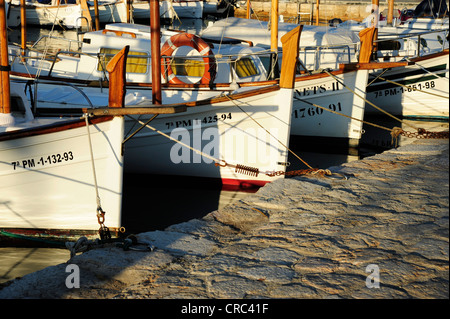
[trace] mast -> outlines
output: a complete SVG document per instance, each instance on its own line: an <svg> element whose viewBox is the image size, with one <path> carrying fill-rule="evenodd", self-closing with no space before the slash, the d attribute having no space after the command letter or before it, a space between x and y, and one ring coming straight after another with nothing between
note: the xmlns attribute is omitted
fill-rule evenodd
<svg viewBox="0 0 450 319"><path fill-rule="evenodd" d="M271 11L271 51L276 53L278 50L278 15L279 11L278 0L272 0Z"/></svg>
<svg viewBox="0 0 450 319"><path fill-rule="evenodd" d="M274 79L278 77L279 70L278 69L278 15L279 11L278 0L272 0L271 5L271 14L270 18L271 30L271 59L269 74L269 79Z"/></svg>
<svg viewBox="0 0 450 319"><path fill-rule="evenodd" d="M95 23L95 29L96 31L100 30L99 13L98 4L98 0L94 0Z"/></svg>
<svg viewBox="0 0 450 319"><path fill-rule="evenodd" d="M161 83L161 73L160 32L160 23L159 4L159 0L150 0L150 18L151 40L151 55L152 77L152 94L153 104L162 104Z"/></svg>
<svg viewBox="0 0 450 319"><path fill-rule="evenodd" d="M394 0L388 0L388 10L387 21L387 25L392 26L393 24L393 18L394 4Z"/></svg>
<svg viewBox="0 0 450 319"><path fill-rule="evenodd" d="M375 27L373 38L373 48L376 52L378 47L376 40L377 42L378 36L378 32L379 12L379 0L372 0L372 6L373 20L374 18L373 25L374 29Z"/></svg>
<svg viewBox="0 0 450 319"><path fill-rule="evenodd" d="M21 21L21 51L22 55L25 55L26 51L26 39L27 41L26 32L26 7L25 0L20 0Z"/></svg>
<svg viewBox="0 0 450 319"><path fill-rule="evenodd" d="M247 0L246 15L246 19L250 19L251 15L251 7L250 0Z"/></svg>
<svg viewBox="0 0 450 319"><path fill-rule="evenodd" d="M0 0L0 64L0 83L1 87L0 102L0 114L11 114L10 92L9 73L10 70L8 58L8 49L7 32L6 23L5 4L5 0Z"/></svg>
<svg viewBox="0 0 450 319"><path fill-rule="evenodd" d="M319 10L320 0L316 0L316 20L315 25L319 26L317 25L319 25Z"/></svg>

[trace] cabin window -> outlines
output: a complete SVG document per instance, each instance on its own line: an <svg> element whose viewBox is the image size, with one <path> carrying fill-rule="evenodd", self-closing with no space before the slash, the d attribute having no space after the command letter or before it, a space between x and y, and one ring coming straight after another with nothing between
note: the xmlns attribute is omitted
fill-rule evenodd
<svg viewBox="0 0 450 319"><path fill-rule="evenodd" d="M147 73L147 53L143 52L129 51L127 59L126 68L126 73ZM106 69L106 66L111 59L112 59L114 55L121 51L117 49L101 48L100 51L100 55L99 62L97 68L98 71L103 71L103 65Z"/></svg>
<svg viewBox="0 0 450 319"><path fill-rule="evenodd" d="M241 58L235 62L235 70L238 77L242 78L259 75L258 69L251 58Z"/></svg>
<svg viewBox="0 0 450 319"><path fill-rule="evenodd" d="M202 77L205 71L205 64L203 59L196 59L178 58L174 58L170 61L170 65L173 73L177 76L183 76Z"/></svg>
<svg viewBox="0 0 450 319"><path fill-rule="evenodd" d="M387 41L382 41L378 42L378 50L400 50L401 46L400 42L399 41L391 40L385 40Z"/></svg>

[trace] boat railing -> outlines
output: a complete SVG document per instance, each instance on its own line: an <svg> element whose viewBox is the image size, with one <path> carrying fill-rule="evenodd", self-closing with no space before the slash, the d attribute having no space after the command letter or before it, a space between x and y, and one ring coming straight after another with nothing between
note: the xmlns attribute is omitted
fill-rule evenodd
<svg viewBox="0 0 450 319"><path fill-rule="evenodd" d="M185 60L187 65L190 65L187 61L197 60L202 63L204 58L214 58L216 64L224 63L227 64L235 64L239 60L250 56L258 58L262 60L262 57L266 57L269 53L267 50L256 52L223 54L218 54L206 56L187 55L165 56L161 56L162 59L169 58L178 58L177 62ZM57 62L61 60L60 55L76 55L80 56L82 55L91 58L96 59L98 64L97 70L103 73L103 78L107 80L106 69L106 64L116 53L108 53L104 52L100 53L87 53L76 51L77 52L67 51L57 51L50 61L51 63L47 76L52 76L53 71ZM144 66L147 67L151 65L151 55L143 54L136 55L132 54L128 54L127 65L132 67L129 69L133 69ZM27 57L30 58L38 59L38 57Z"/></svg>
<svg viewBox="0 0 450 319"><path fill-rule="evenodd" d="M378 47L378 51L398 51L398 57L405 57L409 58L422 56L430 53L443 51L444 49L448 48L449 44L448 40L449 30L435 30L415 33L411 33L403 35L383 33L376 42ZM431 49L429 44L436 41L440 44ZM416 44L414 45L409 45L410 41ZM404 55L400 56L400 51ZM436 34L435 38L432 37ZM403 47L401 44L403 41Z"/></svg>
<svg viewBox="0 0 450 319"><path fill-rule="evenodd" d="M72 88L82 96L87 102L90 108L94 108L94 107L91 101L88 96L84 93L82 89L75 84L68 82L60 81L56 85L54 81L49 81L40 79L35 79L33 82L27 81L23 83L27 86L29 86L33 85L34 87L34 91L30 90L30 94L33 94L33 98L30 98L30 102L32 103L32 108L33 114L37 114L37 109L38 99L37 95L38 89L38 85L41 84L46 84L55 85L62 86L60 85L66 86ZM19 82L21 81L16 81Z"/></svg>
<svg viewBox="0 0 450 319"><path fill-rule="evenodd" d="M78 35L76 40L67 38L53 36L51 35L41 35L33 44L30 48L31 50L38 51L42 51L43 48L48 48L47 41L52 42L52 46L54 47L56 42L66 43L68 45L66 45L62 48L67 51L76 51L73 53L79 54L81 50L83 43L83 41L79 40Z"/></svg>
<svg viewBox="0 0 450 319"><path fill-rule="evenodd" d="M77 18L75 23L77 27L76 26L77 32L77 34L79 34L83 33L83 29L90 30L92 30L92 27L88 18L83 16L81 16ZM85 21L86 25L86 27L83 27L83 25L82 21Z"/></svg>
<svg viewBox="0 0 450 319"><path fill-rule="evenodd" d="M336 64L343 63L350 63L358 45L357 43L353 44L335 45L313 46L306 46L304 47L300 46L299 57L303 65L313 71L323 68L323 63L332 63ZM333 55L333 57L328 61L325 60L326 55ZM336 55L340 56L336 59ZM311 58L313 60L311 63Z"/></svg>

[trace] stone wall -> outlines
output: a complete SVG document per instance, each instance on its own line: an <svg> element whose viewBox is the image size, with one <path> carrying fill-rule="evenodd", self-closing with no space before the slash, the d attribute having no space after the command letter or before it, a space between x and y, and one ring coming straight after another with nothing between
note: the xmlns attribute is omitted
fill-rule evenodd
<svg viewBox="0 0 450 319"><path fill-rule="evenodd" d="M322 23L334 18L339 18L344 21L349 20L361 21L371 13L367 11L371 4L371 0L362 0L358 1L346 0L320 0L319 9L319 16ZM279 14L284 16L285 22L290 22L298 16L299 11L302 21L316 20L316 0L279 0ZM253 18L257 17L262 20L267 20L270 14L271 0L260 0L258 1L252 1L251 4L256 16L252 16ZM394 15L395 16L396 9L410 8L414 8L421 2L418 0L404 0L395 2ZM240 17L245 17L246 13L246 0L240 1L241 7L235 10L235 16ZM387 9L387 0L379 0L380 12Z"/></svg>

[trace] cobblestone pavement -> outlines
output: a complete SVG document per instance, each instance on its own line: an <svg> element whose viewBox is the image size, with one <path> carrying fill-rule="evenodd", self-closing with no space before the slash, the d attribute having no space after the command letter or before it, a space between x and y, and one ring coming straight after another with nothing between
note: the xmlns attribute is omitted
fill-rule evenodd
<svg viewBox="0 0 450 319"><path fill-rule="evenodd" d="M287 298L377 298L418 298L449 299L449 155L448 140L419 140L414 143L361 160L330 168L333 173L345 174L347 181L336 174L332 178L314 176L290 178L276 181L243 199L220 210L212 212L203 218L172 226L165 230L137 234L138 241L156 246L153 252L128 251L112 246L93 249L75 256L66 264L49 267L11 282L0 291L0 298L151 298L158 299ZM66 285L74 285L73 273L65 271L69 263L79 266L80 287L69 289Z"/></svg>

